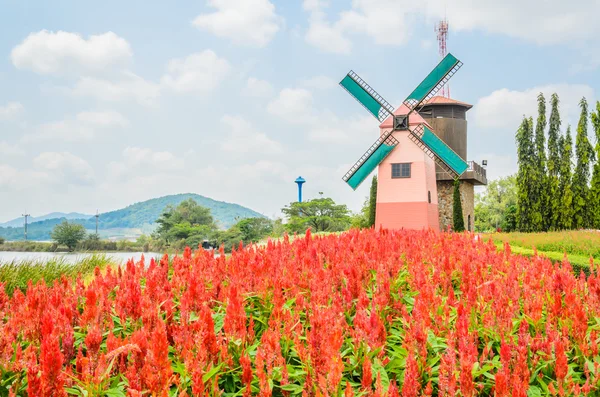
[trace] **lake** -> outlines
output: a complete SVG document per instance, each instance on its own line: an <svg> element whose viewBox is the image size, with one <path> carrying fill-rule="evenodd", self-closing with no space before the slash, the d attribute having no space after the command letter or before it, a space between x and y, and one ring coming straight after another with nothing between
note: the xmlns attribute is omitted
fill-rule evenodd
<svg viewBox="0 0 600 397"><path fill-rule="evenodd" d="M53 259L61 259L69 263L75 263L88 256L95 255L91 253L64 253L42 252L14 252L0 251L0 264L14 261L18 262L25 261L34 261L38 262L47 261ZM105 255L110 258L119 263L125 263L128 259L132 258L137 262L143 254L145 259L148 260L153 257L157 258L161 258L163 254L151 252L146 253L138 252L107 252L98 254Z"/></svg>

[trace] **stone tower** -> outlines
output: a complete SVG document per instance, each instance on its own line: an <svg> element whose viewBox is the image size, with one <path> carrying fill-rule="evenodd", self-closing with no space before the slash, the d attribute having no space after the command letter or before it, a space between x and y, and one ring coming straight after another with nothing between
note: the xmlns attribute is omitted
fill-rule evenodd
<svg viewBox="0 0 600 397"><path fill-rule="evenodd" d="M472 105L449 98L438 96L434 96L424 105L419 113L423 118L433 129L438 136L460 156L465 160L467 157L467 127L466 112L471 109ZM469 168L460 178L460 189L464 220L466 229L472 232L474 221L474 185L487 185L486 170L474 161L468 161ZM436 165L437 196L439 215L439 226L443 231L453 224L453 177Z"/></svg>

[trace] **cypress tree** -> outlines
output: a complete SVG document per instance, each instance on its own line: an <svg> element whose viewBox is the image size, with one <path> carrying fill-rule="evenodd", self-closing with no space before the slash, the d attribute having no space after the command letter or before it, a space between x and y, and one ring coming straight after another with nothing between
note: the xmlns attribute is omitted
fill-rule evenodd
<svg viewBox="0 0 600 397"><path fill-rule="evenodd" d="M547 123L546 116L546 102L543 94L540 92L537 98L538 104L538 116L535 131L535 155L534 160L535 162L532 174L535 178L531 180L533 194L531 199L532 205L532 231L545 231L548 229L549 205L549 199L547 187L546 161L545 144L545 131Z"/></svg>
<svg viewBox="0 0 600 397"><path fill-rule="evenodd" d="M591 119L594 131L596 142L595 150L597 162L593 165L593 171L590 194L590 204L591 226L596 229L600 228L600 102L596 102L596 112L591 112Z"/></svg>
<svg viewBox="0 0 600 397"><path fill-rule="evenodd" d="M559 137L559 145L561 153L559 168L559 192L560 202L557 220L557 229L562 230L568 230L572 228L573 220L573 207L572 203L573 197L571 184L572 180L571 166L572 162L572 139L570 126L567 127L566 137Z"/></svg>
<svg viewBox="0 0 600 397"><path fill-rule="evenodd" d="M465 229L463 214L460 193L460 182L457 178L454 182L453 203L453 230L456 232L463 232Z"/></svg>
<svg viewBox="0 0 600 397"><path fill-rule="evenodd" d="M535 152L533 141L533 119L524 117L523 121L516 134L518 171L517 176L517 226L520 231L528 232L533 230L532 214L533 210L532 202L533 194L531 181L534 180Z"/></svg>
<svg viewBox="0 0 600 397"><path fill-rule="evenodd" d="M588 126L588 105L586 99L582 98L580 102L581 113L578 125L575 146L576 158L577 162L572 181L573 201L573 223L572 227L576 229L590 226L590 215L588 199L589 199L589 188L588 184L590 175L590 165L595 157L593 148L589 141L587 128Z"/></svg>
<svg viewBox="0 0 600 397"><path fill-rule="evenodd" d="M375 225L376 215L376 210L377 188L377 176L373 176L373 177L370 189L369 210L368 227L372 227Z"/></svg>
<svg viewBox="0 0 600 397"><path fill-rule="evenodd" d="M548 181L548 185L547 189L549 199L548 206L548 229L553 230L558 229L558 221L561 202L561 197L559 193L559 180L560 170L561 150L560 133L561 121L559 111L559 100L558 96L555 92L551 98L551 110L549 123L548 144L548 159L547 163Z"/></svg>

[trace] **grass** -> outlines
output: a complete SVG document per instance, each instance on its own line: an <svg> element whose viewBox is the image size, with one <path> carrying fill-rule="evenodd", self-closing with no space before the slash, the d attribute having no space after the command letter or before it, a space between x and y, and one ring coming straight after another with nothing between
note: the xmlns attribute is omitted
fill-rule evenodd
<svg viewBox="0 0 600 397"><path fill-rule="evenodd" d="M555 252L588 257L591 256L596 259L600 259L600 232L596 231L563 231L561 232L533 233L497 233L482 235L487 239L489 236L495 242L508 242L512 247L535 248L539 251L544 252Z"/></svg>
<svg viewBox="0 0 600 397"><path fill-rule="evenodd" d="M508 243L511 247L512 253L528 256L534 256L536 250L539 255L546 257L555 262L561 262L566 255L568 261L572 266L576 274L579 274L582 270L585 274L589 274L590 257L593 258L595 263L600 262L600 232L594 231L564 231L560 232L534 233L500 233L486 234L482 236L486 239L491 238L499 249L503 249L503 244Z"/></svg>
<svg viewBox="0 0 600 397"><path fill-rule="evenodd" d="M75 277L79 275L86 277L92 275L96 267L103 269L111 262L109 257L104 255L92 255L83 258L79 261L75 263L69 263L63 258L58 258L49 260L19 260L0 263L0 284L4 284L5 292L11 296L16 289L24 291L30 281L35 284L42 280L47 284L52 284L55 280L59 280L62 276L69 277Z"/></svg>
<svg viewBox="0 0 600 397"><path fill-rule="evenodd" d="M579 275L582 270L589 277L590 270L589 266L591 257L571 254L567 254L567 260L571 265L575 274ZM537 250L537 255L540 256L546 257L554 262L562 262L566 254L552 251L546 252ZM513 254L517 254L529 257L535 256L536 252L534 249L511 245L511 251ZM504 250L503 243L495 242L496 247L501 251Z"/></svg>

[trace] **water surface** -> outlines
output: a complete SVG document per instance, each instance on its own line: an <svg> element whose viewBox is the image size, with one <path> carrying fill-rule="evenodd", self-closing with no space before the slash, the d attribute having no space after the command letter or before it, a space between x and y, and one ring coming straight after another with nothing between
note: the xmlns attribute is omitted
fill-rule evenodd
<svg viewBox="0 0 600 397"><path fill-rule="evenodd" d="M116 263L123 263L132 258L137 262L143 255L147 262L151 258L161 258L164 254L152 252L142 253L144 252L120 252L90 253L64 253L42 252L14 252L0 251L0 263L28 261L42 262L54 259L63 260L68 263L76 263L85 258L94 255L105 255L110 258Z"/></svg>

